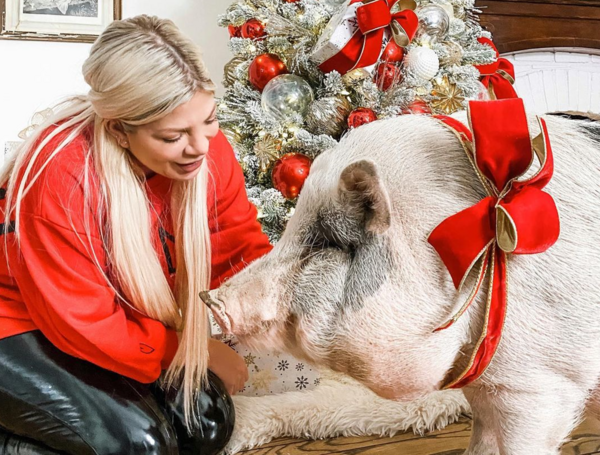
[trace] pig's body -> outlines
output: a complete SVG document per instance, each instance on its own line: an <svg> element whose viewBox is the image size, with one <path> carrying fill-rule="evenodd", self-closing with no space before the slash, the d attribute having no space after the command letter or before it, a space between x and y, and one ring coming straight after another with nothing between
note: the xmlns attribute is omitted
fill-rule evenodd
<svg viewBox="0 0 600 455"><path fill-rule="evenodd" d="M276 249L225 284L214 297L224 303L227 315L223 323L244 340L282 349L353 376L384 397L405 400L440 388L448 374L454 376L462 370L481 332L485 291L453 328L433 333L460 305L447 270L426 238L442 220L478 202L485 194L456 136L435 120L422 116L404 116L363 126L350 134L335 148L322 154L314 163L294 215ZM598 407L600 371L600 147L600 127L596 124L546 116L555 160L555 175L545 190L555 198L561 221L560 240L546 252L533 256L509 256L509 305L502 342L491 365L481 379L464 390L474 411L474 428L469 455L555 455L584 409L586 400ZM540 132L534 118L529 119L532 136Z"/></svg>

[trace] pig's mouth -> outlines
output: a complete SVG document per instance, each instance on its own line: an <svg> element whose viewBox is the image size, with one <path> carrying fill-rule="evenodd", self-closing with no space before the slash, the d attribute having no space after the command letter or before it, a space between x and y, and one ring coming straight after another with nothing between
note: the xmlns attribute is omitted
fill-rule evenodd
<svg viewBox="0 0 600 455"><path fill-rule="evenodd" d="M203 291L198 295L201 299L209 308L213 314L217 322L227 335L232 333L232 327L231 320L229 316L226 312L223 303L212 298L208 291Z"/></svg>

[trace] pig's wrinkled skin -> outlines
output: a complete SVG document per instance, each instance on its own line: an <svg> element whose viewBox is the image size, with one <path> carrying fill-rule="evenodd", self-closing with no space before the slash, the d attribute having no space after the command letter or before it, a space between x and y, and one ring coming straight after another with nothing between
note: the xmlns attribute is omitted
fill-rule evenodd
<svg viewBox="0 0 600 455"><path fill-rule="evenodd" d="M414 114L359 127L315 161L287 230L272 252L249 266L210 295L227 313L212 307L223 328L251 345L284 350L316 364L349 374L382 396L402 401L439 389L448 374L455 376L467 360L482 330L483 293L456 325L444 331L433 333L461 304L465 295L457 297L447 270L427 240L429 232L446 218L478 202L485 194L456 137L434 119ZM474 412L472 440L467 455L556 455L583 412L587 402L593 412L600 413L600 141L600 125L546 115L555 161L555 175L545 190L554 197L561 217L561 234L557 243L544 254L509 256L509 305L502 342L490 367L481 379L464 390ZM529 124L532 135L540 133L537 121L532 117Z"/></svg>

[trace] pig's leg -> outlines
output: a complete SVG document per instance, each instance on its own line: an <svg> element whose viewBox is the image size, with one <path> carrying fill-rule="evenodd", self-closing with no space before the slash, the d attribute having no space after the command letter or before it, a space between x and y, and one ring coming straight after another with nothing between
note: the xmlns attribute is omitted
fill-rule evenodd
<svg viewBox="0 0 600 455"><path fill-rule="evenodd" d="M495 422L494 411L486 397L487 392L485 388L467 387L463 391L471 407L473 419L472 427L472 431L469 448L464 455L498 455L499 451L497 443L495 430L493 424Z"/></svg>
<svg viewBox="0 0 600 455"><path fill-rule="evenodd" d="M587 394L585 390L573 383L569 384L565 380L558 384L552 384L549 380L544 384L538 384L539 391L515 392L499 387L487 396L487 400L494 409L494 426L501 455L558 455L560 447L567 438L578 422L584 408ZM549 389L543 386L555 385Z"/></svg>

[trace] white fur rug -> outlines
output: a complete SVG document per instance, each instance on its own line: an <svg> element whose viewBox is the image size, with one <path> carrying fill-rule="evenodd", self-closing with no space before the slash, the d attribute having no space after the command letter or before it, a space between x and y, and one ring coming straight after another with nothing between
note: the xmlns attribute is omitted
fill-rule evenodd
<svg viewBox="0 0 600 455"><path fill-rule="evenodd" d="M411 430L419 435L428 431L440 429L456 421L461 414L470 414L468 403L461 392L453 390L436 392L415 401L402 403L382 399L369 390L352 379L332 374L323 374L320 385L314 389L303 392L289 392L281 394L258 397L234 396L236 411L236 425L232 438L224 453L229 455L265 444L273 439L281 437L291 437L313 439L321 439L339 436L359 436L370 435L391 436L398 432Z"/></svg>

